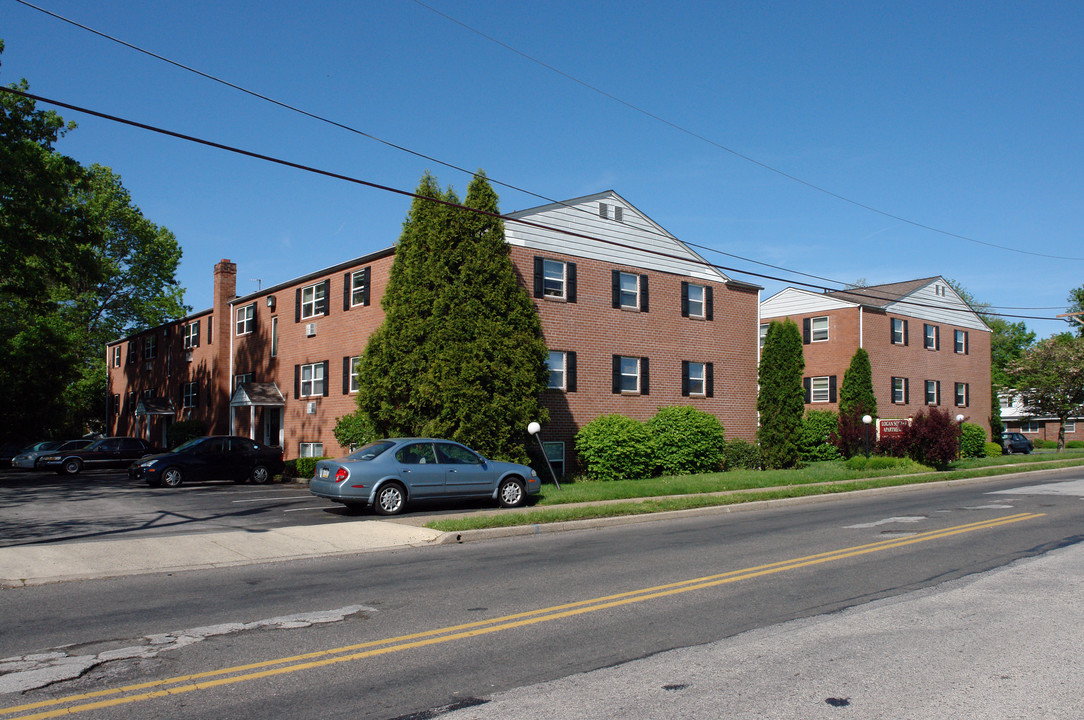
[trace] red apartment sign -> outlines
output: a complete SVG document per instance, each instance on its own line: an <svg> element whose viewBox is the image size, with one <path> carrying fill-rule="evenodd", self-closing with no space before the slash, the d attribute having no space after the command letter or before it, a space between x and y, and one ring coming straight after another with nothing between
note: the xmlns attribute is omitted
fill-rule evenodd
<svg viewBox="0 0 1084 720"><path fill-rule="evenodd" d="M878 437L882 438L887 437L892 438L899 437L903 434L905 429L910 423L910 419L906 418L902 419L878 419Z"/></svg>

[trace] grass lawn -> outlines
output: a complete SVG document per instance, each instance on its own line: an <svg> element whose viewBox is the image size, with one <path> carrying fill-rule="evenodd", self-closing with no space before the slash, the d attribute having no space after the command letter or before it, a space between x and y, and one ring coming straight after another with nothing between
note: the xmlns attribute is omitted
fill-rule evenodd
<svg viewBox="0 0 1084 720"><path fill-rule="evenodd" d="M813 462L800 469L765 471L739 470L722 473L603 482L589 481L563 482L560 490L550 484L543 485L541 495L532 508L526 511L430 522L425 527L448 532L485 528L548 523L571 520L633 515L764 500L853 491L870 488L1005 474L1031 469L1046 469L1084 465L1084 450L1067 450L1060 453L1048 452L956 461L945 471L939 472L908 460L896 467L874 470L851 470L841 461ZM582 504L604 502L601 506Z"/></svg>

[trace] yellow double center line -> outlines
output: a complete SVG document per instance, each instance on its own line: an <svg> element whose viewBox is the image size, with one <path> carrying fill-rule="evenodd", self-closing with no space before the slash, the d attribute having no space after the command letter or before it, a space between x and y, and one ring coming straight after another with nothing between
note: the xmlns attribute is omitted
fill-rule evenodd
<svg viewBox="0 0 1084 720"><path fill-rule="evenodd" d="M0 709L0 716L8 720L26 720L56 717L271 677L479 636L565 618L811 566L1038 518L1044 514L1023 513L937 530L763 565L490 619L288 657L164 679ZM43 709L51 709L26 715L14 714Z"/></svg>

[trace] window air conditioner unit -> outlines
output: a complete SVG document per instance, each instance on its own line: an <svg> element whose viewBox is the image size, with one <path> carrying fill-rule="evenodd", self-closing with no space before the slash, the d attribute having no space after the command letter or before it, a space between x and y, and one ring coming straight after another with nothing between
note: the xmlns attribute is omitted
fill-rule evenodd
<svg viewBox="0 0 1084 720"><path fill-rule="evenodd" d="M148 359L145 363L145 370L152 370L153 366L153 362L149 360Z"/></svg>
<svg viewBox="0 0 1084 720"><path fill-rule="evenodd" d="M306 337L312 337L316 335L316 323L308 323L306 326Z"/></svg>
<svg viewBox="0 0 1084 720"><path fill-rule="evenodd" d="M307 406L306 412L311 415L316 414L316 410L317 404L315 401L308 401Z"/></svg>
<svg viewBox="0 0 1084 720"><path fill-rule="evenodd" d="M190 350L185 352L185 359L187 362L191 362L193 358L193 352Z"/></svg>

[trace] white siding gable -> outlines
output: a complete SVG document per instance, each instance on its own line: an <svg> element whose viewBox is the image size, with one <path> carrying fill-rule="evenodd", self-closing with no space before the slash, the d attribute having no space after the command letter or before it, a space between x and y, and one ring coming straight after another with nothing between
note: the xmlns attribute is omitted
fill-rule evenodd
<svg viewBox="0 0 1084 720"><path fill-rule="evenodd" d="M946 282L943 278L937 278L901 299L903 301L886 304L885 311L891 314L902 315L935 323L989 332L989 329L981 319ZM943 295L939 294L938 288L943 288Z"/></svg>
<svg viewBox="0 0 1084 720"><path fill-rule="evenodd" d="M857 307L856 303L848 302L823 294L795 288L787 288L761 303L761 318L766 319Z"/></svg>
<svg viewBox="0 0 1084 720"><path fill-rule="evenodd" d="M612 191L508 214L505 224L505 240L510 244L545 253L568 255L717 282L726 282L729 278L709 265L703 258ZM606 218L600 217L600 203L606 205ZM513 222L517 218L543 227ZM621 220L615 219L615 208L620 208ZM567 231L574 234L559 232L550 228Z"/></svg>

